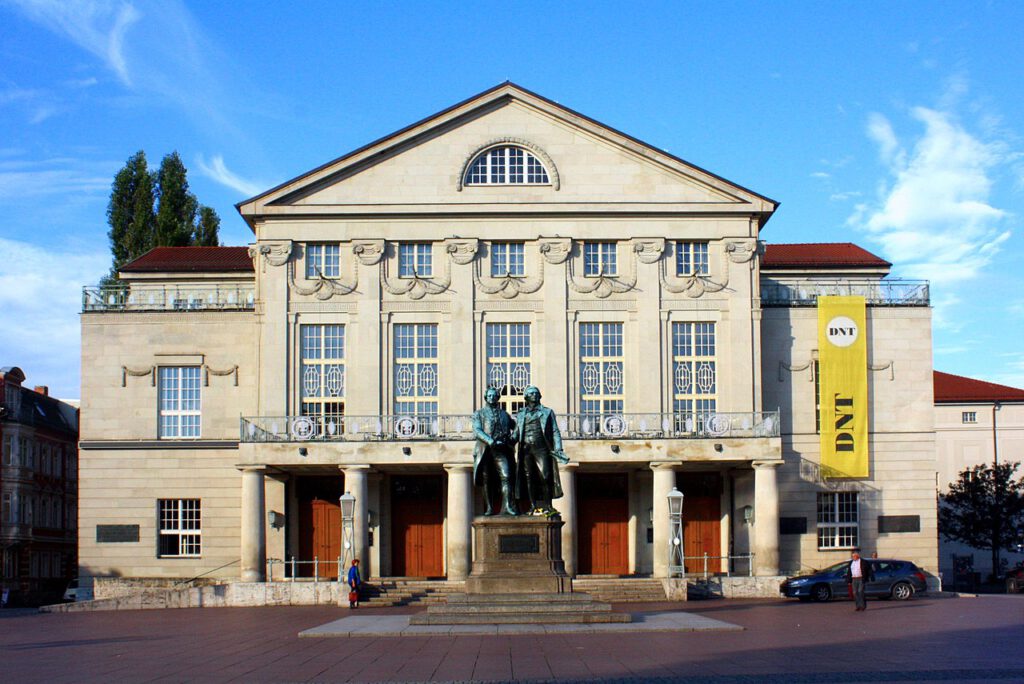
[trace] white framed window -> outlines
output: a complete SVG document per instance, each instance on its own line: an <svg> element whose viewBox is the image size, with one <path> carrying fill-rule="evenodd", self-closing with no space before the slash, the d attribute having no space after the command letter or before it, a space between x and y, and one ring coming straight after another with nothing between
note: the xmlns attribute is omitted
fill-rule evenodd
<svg viewBox="0 0 1024 684"><path fill-rule="evenodd" d="M316 279L321 275L326 278L338 278L340 274L340 246L336 244L311 244L306 246L306 279Z"/></svg>
<svg viewBox="0 0 1024 684"><path fill-rule="evenodd" d="M817 532L819 549L852 549L859 545L859 516L857 492L818 492L817 497Z"/></svg>
<svg viewBox="0 0 1024 684"><path fill-rule="evenodd" d="M481 152L470 164L465 180L465 185L543 185L550 184L549 175L543 164L534 154L520 147L512 146L500 146Z"/></svg>
<svg viewBox="0 0 1024 684"><path fill-rule="evenodd" d="M617 274L617 265L616 242L585 242L583 247L584 267L584 275L593 277L600 276L613 276Z"/></svg>
<svg viewBox="0 0 1024 684"><path fill-rule="evenodd" d="M677 430L690 432L701 431L708 416L716 411L717 401L716 333L714 323L674 322L672 326L673 384L673 412L675 416Z"/></svg>
<svg viewBox="0 0 1024 684"><path fill-rule="evenodd" d="M301 415L336 417L344 416L346 375L345 356L345 326L340 324L305 324L300 326L301 386ZM342 422L336 421L336 431Z"/></svg>
<svg viewBox="0 0 1024 684"><path fill-rule="evenodd" d="M687 242L681 241L676 243L676 256L677 276L709 275L709 269L708 242Z"/></svg>
<svg viewBox="0 0 1024 684"><path fill-rule="evenodd" d="M624 409L624 364L623 323L579 323L579 346L580 364L579 368L580 410L581 414L597 416L622 413Z"/></svg>
<svg viewBox="0 0 1024 684"><path fill-rule="evenodd" d="M394 337L394 411L395 415L436 416L438 412L438 355L437 324L395 324L393 329Z"/></svg>
<svg viewBox="0 0 1024 684"><path fill-rule="evenodd" d="M199 499L159 499L158 504L159 531L158 552L159 557L199 557L201 553L201 508Z"/></svg>
<svg viewBox="0 0 1024 684"><path fill-rule="evenodd" d="M199 438L201 433L201 403L200 370L199 366L188 366L174 367L159 367L159 414L158 419L159 437L164 439Z"/></svg>
<svg viewBox="0 0 1024 684"><path fill-rule="evenodd" d="M962 424L973 424L977 423L977 412L973 411L966 411L962 413Z"/></svg>
<svg viewBox="0 0 1024 684"><path fill-rule="evenodd" d="M521 242L496 242L491 244L491 277L520 276L525 276L525 245Z"/></svg>
<svg viewBox="0 0 1024 684"><path fill-rule="evenodd" d="M432 245L428 243L400 243L398 249L399 277L430 277L432 273Z"/></svg>
<svg viewBox="0 0 1024 684"><path fill-rule="evenodd" d="M486 352L487 360L486 375L488 387L497 389L501 395L500 402L505 410L514 415L524 404L522 397L525 390L531 383L531 331L529 323L487 323L486 328Z"/></svg>

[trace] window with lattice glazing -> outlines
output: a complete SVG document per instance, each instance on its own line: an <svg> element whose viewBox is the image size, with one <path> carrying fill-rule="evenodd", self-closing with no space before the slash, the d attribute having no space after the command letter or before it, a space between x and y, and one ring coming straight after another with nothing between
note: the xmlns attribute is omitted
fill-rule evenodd
<svg viewBox="0 0 1024 684"><path fill-rule="evenodd" d="M526 387L531 384L531 348L530 325L526 323L488 323L486 327L486 346L487 362L486 375L488 387L497 389L501 395L500 402L502 407L513 416L524 404L522 397Z"/></svg>
<svg viewBox="0 0 1024 684"><path fill-rule="evenodd" d="M307 416L318 416L323 423L317 427L330 435L342 432L343 422L341 418L345 412L346 369L345 364L345 326L340 324L305 324L300 326L301 388L301 414Z"/></svg>
<svg viewBox="0 0 1024 684"><path fill-rule="evenodd" d="M525 245L521 242L496 242L491 244L491 277L520 276L525 275Z"/></svg>
<svg viewBox="0 0 1024 684"><path fill-rule="evenodd" d="M159 528L158 551L160 557L199 557L201 553L201 511L199 499L159 499L158 504Z"/></svg>
<svg viewBox="0 0 1024 684"><path fill-rule="evenodd" d="M623 323L579 323L580 368L579 373L580 401L580 413L589 416L604 416L623 413L624 407L624 378Z"/></svg>
<svg viewBox="0 0 1024 684"><path fill-rule="evenodd" d="M336 244L311 244L306 246L306 279L314 279L320 276L327 278L338 278L340 274L340 246Z"/></svg>
<svg viewBox="0 0 1024 684"><path fill-rule="evenodd" d="M857 492L829 492L817 494L817 529L819 549L842 549L858 547L859 516Z"/></svg>
<svg viewBox="0 0 1024 684"><path fill-rule="evenodd" d="M538 158L530 152L520 147L512 146L502 146L489 149L481 153L471 162L465 178L465 185L543 185L550 184L549 176L545 168Z"/></svg>
<svg viewBox="0 0 1024 684"><path fill-rule="evenodd" d="M673 410L676 430L683 432L701 431L709 416L716 411L717 397L716 350L715 323L677 322L672 324L673 388Z"/></svg>
<svg viewBox="0 0 1024 684"><path fill-rule="evenodd" d="M438 347L437 334L438 326L434 324L395 324L393 329L394 337L394 411L396 415L423 416L436 416L438 412Z"/></svg>
<svg viewBox="0 0 1024 684"><path fill-rule="evenodd" d="M676 242L676 254L677 276L709 275L708 242L684 242Z"/></svg>
<svg viewBox="0 0 1024 684"><path fill-rule="evenodd" d="M583 247L584 271L584 276L613 276L617 274L617 263L616 244L612 242L586 242Z"/></svg>
<svg viewBox="0 0 1024 684"><path fill-rule="evenodd" d="M174 439L179 438L199 438L201 433L201 405L200 368L196 366L184 366L180 367L160 367L158 373L159 396L158 417L158 434L160 438Z"/></svg>
<svg viewBox="0 0 1024 684"><path fill-rule="evenodd" d="M400 243L398 249L399 277L430 277L432 273L432 245L428 243Z"/></svg>

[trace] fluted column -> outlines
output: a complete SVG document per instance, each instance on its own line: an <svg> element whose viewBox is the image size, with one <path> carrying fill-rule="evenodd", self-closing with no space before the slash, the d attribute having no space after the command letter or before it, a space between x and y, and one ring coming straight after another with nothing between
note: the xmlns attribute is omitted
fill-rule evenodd
<svg viewBox="0 0 1024 684"><path fill-rule="evenodd" d="M653 577L658 578L667 578L669 574L669 559L670 527L668 501L668 495L676 485L676 475L672 463L650 463L653 473L653 528L654 532L653 549Z"/></svg>
<svg viewBox="0 0 1024 684"><path fill-rule="evenodd" d="M775 461L753 461L754 475L754 522L753 526L754 538L752 547L754 555L753 565L755 576L773 576L779 574L779 503L777 481L777 467L783 463L780 459Z"/></svg>
<svg viewBox="0 0 1024 684"><path fill-rule="evenodd" d="M353 531L354 539L353 558L359 558L364 579L376 570L368 567L368 497L367 474L369 469L369 465L349 465L341 468L344 474L344 490L352 494L355 498L355 502L353 522Z"/></svg>
<svg viewBox="0 0 1024 684"><path fill-rule="evenodd" d="M567 574L571 577L576 575L577 543L577 508L575 486L575 474L579 463L571 462L558 465L563 494L562 498L553 500L553 506L559 513L564 523L561 532L561 538L562 556Z"/></svg>
<svg viewBox="0 0 1024 684"><path fill-rule="evenodd" d="M266 560L265 505L264 483L265 475L265 466L242 466L241 501L241 528L240 532L241 544L240 550L241 580L245 582L258 582L264 580Z"/></svg>
<svg viewBox="0 0 1024 684"><path fill-rule="evenodd" d="M471 531L473 496L471 484L472 465L468 464L446 464L444 467L448 474L447 513L447 579L452 580L464 580L468 576L471 565Z"/></svg>

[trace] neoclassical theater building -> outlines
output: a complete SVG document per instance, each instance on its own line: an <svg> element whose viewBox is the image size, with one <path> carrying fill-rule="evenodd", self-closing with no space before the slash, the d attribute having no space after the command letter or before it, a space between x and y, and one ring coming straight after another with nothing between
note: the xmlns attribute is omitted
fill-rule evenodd
<svg viewBox="0 0 1024 684"><path fill-rule="evenodd" d="M537 385L555 413L570 463L560 467L563 554L569 574L668 577L672 542L667 496L675 487L684 495L682 543L685 571L770 577L847 558L853 546L937 569L930 306L927 283L888 279L890 264L852 244L766 244L765 232L776 202L511 83L502 84L237 205L254 236L249 247L157 248L121 269L118 287L83 291L80 571L87 578L148 581L197 578L250 581L312 575L332 576L339 557L362 558L365 576L464 579L471 570L471 523L485 506L472 481L472 415L491 386L514 415L526 385ZM841 477L821 465L818 297L853 294L866 304L867 476ZM338 498L348 491L355 499L350 533L344 529Z"/></svg>

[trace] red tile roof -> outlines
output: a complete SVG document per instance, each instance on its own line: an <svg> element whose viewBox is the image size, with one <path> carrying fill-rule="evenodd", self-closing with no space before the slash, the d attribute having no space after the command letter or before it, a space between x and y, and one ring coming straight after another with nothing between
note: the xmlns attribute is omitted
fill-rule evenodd
<svg viewBox="0 0 1024 684"><path fill-rule="evenodd" d="M1011 402L1024 401L1024 390L997 384L937 371L933 371L934 379L934 403L959 403L1004 401Z"/></svg>
<svg viewBox="0 0 1024 684"><path fill-rule="evenodd" d="M762 268L771 269L838 268L859 267L889 268L892 264L852 243L808 243L806 244L767 244L765 252L761 260Z"/></svg>
<svg viewBox="0 0 1024 684"><path fill-rule="evenodd" d="M122 267L121 272L250 272L254 270L252 259L248 256L248 247L156 247Z"/></svg>

